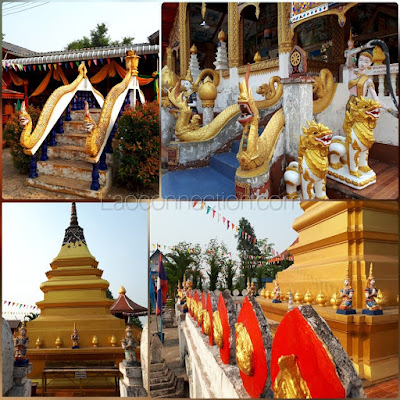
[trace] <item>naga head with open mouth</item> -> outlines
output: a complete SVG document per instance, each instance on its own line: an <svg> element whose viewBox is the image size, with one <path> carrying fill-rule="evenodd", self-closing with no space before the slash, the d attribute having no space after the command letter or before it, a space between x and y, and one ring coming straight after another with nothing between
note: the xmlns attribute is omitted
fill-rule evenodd
<svg viewBox="0 0 400 400"><path fill-rule="evenodd" d="M18 118L19 120L19 124L23 127L24 127L31 121L31 117L30 116L26 110L25 102L23 101L21 104L21 108L20 113Z"/></svg>
<svg viewBox="0 0 400 400"><path fill-rule="evenodd" d="M254 100L251 89L249 89L249 82L250 64L248 64L245 78L242 83L239 83L239 89L240 93L238 99L238 104L240 108L241 113L237 121L242 124L244 128L247 124L248 126L255 118L258 125L259 117L258 109Z"/></svg>

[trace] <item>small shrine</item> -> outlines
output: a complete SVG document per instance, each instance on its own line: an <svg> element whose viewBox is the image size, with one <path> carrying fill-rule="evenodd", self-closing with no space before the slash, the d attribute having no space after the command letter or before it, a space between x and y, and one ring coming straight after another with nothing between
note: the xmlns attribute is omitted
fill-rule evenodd
<svg viewBox="0 0 400 400"><path fill-rule="evenodd" d="M129 317L147 316L148 311L147 308L141 306L136 303L129 298L126 294L126 290L122 285L119 290L119 297L115 301L113 305L111 306L110 311L116 317L124 319L125 323L129 323Z"/></svg>
<svg viewBox="0 0 400 400"><path fill-rule="evenodd" d="M41 310L41 316L28 323L29 335L32 343L36 343L36 349L32 345L27 352L27 356L33 365L33 371L29 378L40 380L49 360L55 362L106 363L117 365L124 357L124 352L119 344L124 336L125 324L123 320L113 316L109 310L114 301L106 297L106 291L109 286L109 282L101 278L103 273L98 267L98 262L90 252L84 234L83 228L79 226L75 202L72 203L70 224L66 230L60 251L50 264L51 268L45 275L49 279L40 285L45 299L36 303Z"/></svg>

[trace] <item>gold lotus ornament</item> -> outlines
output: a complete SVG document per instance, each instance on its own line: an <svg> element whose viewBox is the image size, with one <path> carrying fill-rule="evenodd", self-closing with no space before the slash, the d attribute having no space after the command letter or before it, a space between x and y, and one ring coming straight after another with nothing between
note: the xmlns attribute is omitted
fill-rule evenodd
<svg viewBox="0 0 400 400"><path fill-rule="evenodd" d="M236 361L239 368L245 375L251 376L253 373L253 357L254 351L250 336L246 328L243 323L240 322L235 324L236 336Z"/></svg>
<svg viewBox="0 0 400 400"><path fill-rule="evenodd" d="M203 319L203 308L202 303L203 302L199 301L197 307L197 320L199 324L201 324Z"/></svg>
<svg viewBox="0 0 400 400"><path fill-rule="evenodd" d="M63 343L61 338L59 337L58 336L55 342L56 348L61 348Z"/></svg>
<svg viewBox="0 0 400 400"><path fill-rule="evenodd" d="M94 335L92 339L92 343L93 347L98 347L98 343L99 343L98 339L96 335Z"/></svg>
<svg viewBox="0 0 400 400"><path fill-rule="evenodd" d="M306 304L311 305L313 303L314 299L314 297L310 291L311 290L307 290L307 291L304 296L304 302L305 300Z"/></svg>
<svg viewBox="0 0 400 400"><path fill-rule="evenodd" d="M197 303L194 299L192 307L193 316L196 320L197 318Z"/></svg>
<svg viewBox="0 0 400 400"><path fill-rule="evenodd" d="M334 309L337 309L339 305L340 307L341 301L341 296L336 293L334 293L331 298L330 301L330 303Z"/></svg>
<svg viewBox="0 0 400 400"><path fill-rule="evenodd" d="M268 299L270 298L270 293L269 289L266 289L265 292L265 298Z"/></svg>
<svg viewBox="0 0 400 400"><path fill-rule="evenodd" d="M257 51L255 54L253 59L255 63L259 63L262 59L262 58L259 52Z"/></svg>
<svg viewBox="0 0 400 400"><path fill-rule="evenodd" d="M317 296L316 299L317 304L322 307L326 307L327 297L322 291L320 291Z"/></svg>
<svg viewBox="0 0 400 400"><path fill-rule="evenodd" d="M221 349L223 348L223 332L222 323L220 317L219 311L218 310L213 313L213 334L214 340L218 347Z"/></svg>
<svg viewBox="0 0 400 400"><path fill-rule="evenodd" d="M284 399L295 399L312 398L306 382L302 377L298 367L295 355L288 355L286 356L282 356L278 359L279 371L274 384L274 397Z"/></svg>
<svg viewBox="0 0 400 400"><path fill-rule="evenodd" d="M203 310L203 324L204 332L206 335L210 335L211 331L211 320L209 314L207 310Z"/></svg>
<svg viewBox="0 0 400 400"><path fill-rule="evenodd" d="M40 338L39 336L36 341L36 348L38 348L38 349L42 347L42 343L43 344L41 339Z"/></svg>
<svg viewBox="0 0 400 400"><path fill-rule="evenodd" d="M265 298L265 289L263 288L260 293L260 296L263 298Z"/></svg>
<svg viewBox="0 0 400 400"><path fill-rule="evenodd" d="M295 303L300 304L302 303L304 297L302 293L301 292L297 290L295 293L294 298Z"/></svg>
<svg viewBox="0 0 400 400"><path fill-rule="evenodd" d="M284 298L286 301L289 301L290 294L290 290L288 290L285 295Z"/></svg>
<svg viewBox="0 0 400 400"><path fill-rule="evenodd" d="M116 347L117 343L117 340L114 334L113 334L110 340L111 345L112 347Z"/></svg>

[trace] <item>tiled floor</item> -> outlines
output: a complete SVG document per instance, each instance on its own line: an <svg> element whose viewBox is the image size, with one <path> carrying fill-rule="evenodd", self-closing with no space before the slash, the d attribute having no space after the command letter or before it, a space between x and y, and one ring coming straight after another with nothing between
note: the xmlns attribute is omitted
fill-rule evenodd
<svg viewBox="0 0 400 400"><path fill-rule="evenodd" d="M399 385L398 378L397 378L367 387L365 390L367 398L398 398L399 389Z"/></svg>

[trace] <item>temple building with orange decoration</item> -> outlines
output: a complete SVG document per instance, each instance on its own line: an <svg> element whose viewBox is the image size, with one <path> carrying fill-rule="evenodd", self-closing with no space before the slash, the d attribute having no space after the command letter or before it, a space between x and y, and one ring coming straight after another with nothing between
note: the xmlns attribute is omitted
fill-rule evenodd
<svg viewBox="0 0 400 400"><path fill-rule="evenodd" d="M163 3L162 14L162 136L164 172L161 188L163 198L178 198L182 196L219 199L247 199L279 197L310 199L331 198L394 199L398 197L398 12L396 4L288 2L284 3L182 3ZM357 112L359 123L369 125L363 144L350 136ZM351 121L345 118L350 109L346 104L351 96L368 99L369 105L353 104ZM304 172L300 165L304 159L312 168ZM346 151L344 140L358 143ZM317 131L315 140L309 135ZM358 65L365 58L367 65ZM368 110L362 116L361 107ZM303 157L305 149L312 149Z"/></svg>

